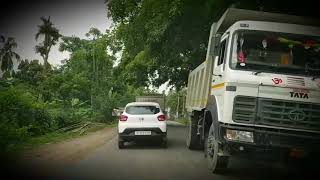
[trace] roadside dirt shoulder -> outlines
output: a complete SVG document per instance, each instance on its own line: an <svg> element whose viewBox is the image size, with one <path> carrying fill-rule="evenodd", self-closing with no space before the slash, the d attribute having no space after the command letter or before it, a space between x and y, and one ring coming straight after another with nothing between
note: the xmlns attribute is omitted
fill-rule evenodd
<svg viewBox="0 0 320 180"><path fill-rule="evenodd" d="M47 167L45 168L55 167L63 165L67 165L71 163L75 163L83 158L89 153L93 151L113 138L116 134L116 128L112 127L107 127L103 129L77 138L76 138L56 143L51 144L43 145L35 149L30 150L25 152L21 155L21 160L20 160L23 164L33 168L40 167Z"/></svg>

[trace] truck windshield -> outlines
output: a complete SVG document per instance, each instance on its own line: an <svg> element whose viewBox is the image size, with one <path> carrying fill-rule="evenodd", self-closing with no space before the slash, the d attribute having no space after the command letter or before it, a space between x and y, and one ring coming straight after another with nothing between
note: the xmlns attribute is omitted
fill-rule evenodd
<svg viewBox="0 0 320 180"><path fill-rule="evenodd" d="M247 30L242 30L235 33L233 41L233 49L231 63L231 68L236 69L263 72L267 72L302 75L315 76L320 76L320 36L310 36L275 32L271 32Z"/></svg>

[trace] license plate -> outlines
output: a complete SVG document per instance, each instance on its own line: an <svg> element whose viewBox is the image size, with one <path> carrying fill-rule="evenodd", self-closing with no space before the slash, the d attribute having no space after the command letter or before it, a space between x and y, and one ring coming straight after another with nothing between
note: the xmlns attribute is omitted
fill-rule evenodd
<svg viewBox="0 0 320 180"><path fill-rule="evenodd" d="M151 131L135 131L135 135L151 135Z"/></svg>

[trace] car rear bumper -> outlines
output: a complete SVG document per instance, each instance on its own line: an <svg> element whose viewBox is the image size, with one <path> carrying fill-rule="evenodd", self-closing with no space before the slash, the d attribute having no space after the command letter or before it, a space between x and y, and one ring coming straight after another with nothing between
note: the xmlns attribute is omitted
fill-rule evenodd
<svg viewBox="0 0 320 180"><path fill-rule="evenodd" d="M119 137L123 140L128 141L137 140L152 139L156 139L161 140L167 136L167 132L162 132L160 128L127 128L121 133L119 133ZM135 135L135 131L151 131L151 135Z"/></svg>
<svg viewBox="0 0 320 180"><path fill-rule="evenodd" d="M124 122L119 121L118 124L118 132L123 134L126 129L136 129L143 128L148 129L159 128L162 132L166 132L166 130L167 126L166 121L151 122L135 123L128 122L124 121Z"/></svg>

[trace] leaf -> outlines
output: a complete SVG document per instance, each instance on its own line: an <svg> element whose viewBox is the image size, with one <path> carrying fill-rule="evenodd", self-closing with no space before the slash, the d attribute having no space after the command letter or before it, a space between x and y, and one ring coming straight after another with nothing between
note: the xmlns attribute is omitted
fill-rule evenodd
<svg viewBox="0 0 320 180"><path fill-rule="evenodd" d="M73 107L79 104L79 99L77 98L72 98L71 103L72 108Z"/></svg>

